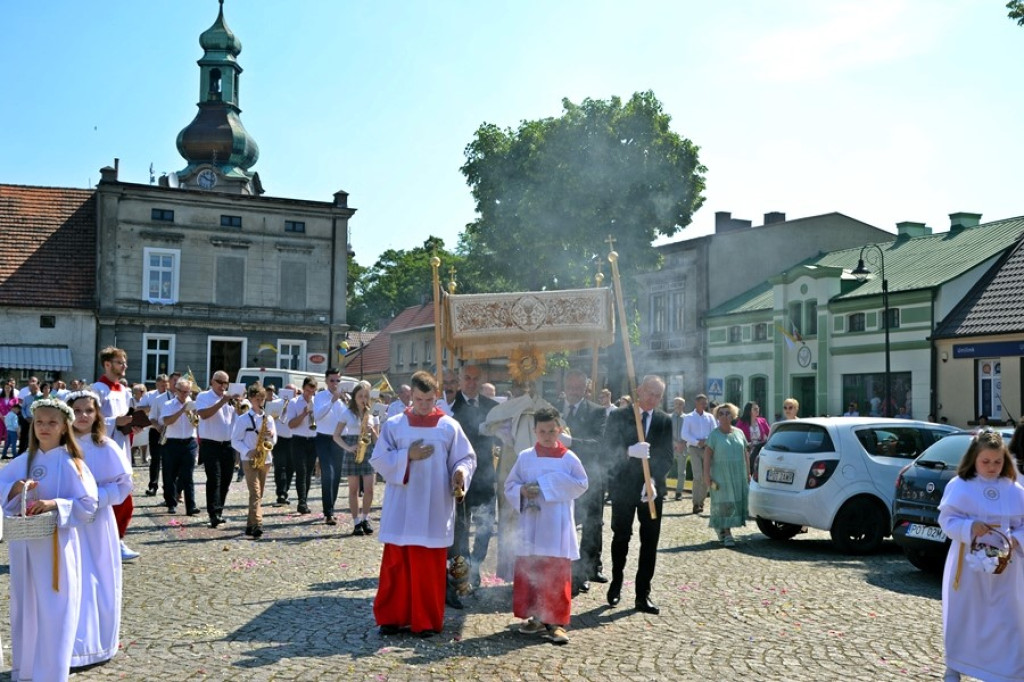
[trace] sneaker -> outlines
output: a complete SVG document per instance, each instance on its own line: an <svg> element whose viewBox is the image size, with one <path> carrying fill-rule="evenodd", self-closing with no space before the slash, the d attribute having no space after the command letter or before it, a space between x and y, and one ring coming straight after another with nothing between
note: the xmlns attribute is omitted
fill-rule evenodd
<svg viewBox="0 0 1024 682"><path fill-rule="evenodd" d="M559 645L569 644L569 639L565 630L562 626L555 625L550 627L550 625L545 627L547 631L545 638L549 640L554 644Z"/></svg>
<svg viewBox="0 0 1024 682"><path fill-rule="evenodd" d="M361 522L355 523L353 528L352 535L357 536L361 536L365 535L365 531Z"/></svg>
<svg viewBox="0 0 1024 682"><path fill-rule="evenodd" d="M130 561L138 558L140 555L139 553L134 551L127 547L124 541L120 541L120 549L122 561Z"/></svg>
<svg viewBox="0 0 1024 682"><path fill-rule="evenodd" d="M361 523L363 530L365 535L372 535L374 531L371 526L368 519L364 519Z"/></svg>
<svg viewBox="0 0 1024 682"><path fill-rule="evenodd" d="M543 623L536 619L531 617L526 621L520 624L517 629L519 633L529 635L538 634L547 632L547 627Z"/></svg>

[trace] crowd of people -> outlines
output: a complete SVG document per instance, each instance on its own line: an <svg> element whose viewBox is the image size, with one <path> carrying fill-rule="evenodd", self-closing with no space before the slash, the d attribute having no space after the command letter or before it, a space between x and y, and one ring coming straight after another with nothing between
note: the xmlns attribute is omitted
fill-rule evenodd
<svg viewBox="0 0 1024 682"><path fill-rule="evenodd" d="M522 621L517 631L566 645L573 597L605 583L607 604L616 608L628 583L638 612L660 614L652 595L668 476L676 468L675 500L681 500L690 471L692 514L701 514L709 501L708 525L726 548L736 545L732 530L746 525L750 469L771 428L756 403L715 405L699 394L690 413L682 396L673 397L671 414L662 410L666 383L658 376L643 377L633 397L614 407L608 389L596 393L583 371L568 371L556 405L535 394L532 384L518 382L502 401L474 363L444 373L441 380L419 371L380 408L378 392L367 382L344 381L338 368L326 370L323 390L311 375L298 386L232 385L226 371L213 372L208 390L200 391L190 374L158 375L155 390L128 386L126 352L113 346L99 353L103 374L94 384L30 381L22 391L9 380L0 395L7 444L18 457L0 471L0 494L6 516L31 516L54 513L54 539L17 537L11 541L11 618L15 679L66 679L70 668L101 663L117 654L120 628L122 563L139 556L123 543L132 514L132 468L136 451L150 467L146 496L160 495L168 514L201 515L192 472L201 463L206 475L206 513L212 530L225 524L224 511L233 476L242 476L248 493L245 534L258 541L264 534L262 503L268 479L274 487L275 505L289 505L293 483L300 515L310 514L312 478L319 471L324 524L338 526L337 498L345 478L352 536L378 535L384 547L373 613L381 634L431 635L441 630L445 608L465 608L462 598L480 587L482 567L495 540L497 576L513 585L511 612ZM1024 463L1024 433L1006 448L997 433L979 433L943 499L941 523L954 544L943 593L949 679L981 670L978 651L1006 651L998 642L1024 634L1024 622L1013 621L1009 634L973 626L980 635L951 641L963 623L975 623L979 602L1024 597L1024 572L997 584L977 575L963 575L963 548L993 529L1002 531L1016 554L1024 527L1024 489L1016 482L1017 464ZM378 479L386 487L377 530L369 521ZM604 506L611 501L610 569L604 566ZM635 529L638 536L637 569L630 583L624 573ZM799 418L799 403L791 397L782 403L786 420ZM1006 654L1007 666L1022 666L1018 656Z"/></svg>

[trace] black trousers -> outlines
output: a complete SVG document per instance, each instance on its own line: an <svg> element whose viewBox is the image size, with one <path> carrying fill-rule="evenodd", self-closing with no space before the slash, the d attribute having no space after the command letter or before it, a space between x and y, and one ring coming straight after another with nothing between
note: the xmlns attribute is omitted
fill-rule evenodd
<svg viewBox="0 0 1024 682"><path fill-rule="evenodd" d="M292 459L292 438L279 436L272 453L276 496L278 500L287 499L294 471Z"/></svg>
<svg viewBox="0 0 1024 682"><path fill-rule="evenodd" d="M197 509L194 490L193 471L197 447L196 438L187 439L168 439L163 449L162 455L163 463L163 483L165 504L170 509L177 509L177 497L179 490L183 491L187 512Z"/></svg>
<svg viewBox="0 0 1024 682"><path fill-rule="evenodd" d="M294 473L295 485L299 506L308 506L308 494L310 489L317 456L315 438L309 438L294 436L291 440L292 444L291 460Z"/></svg>
<svg viewBox="0 0 1024 682"><path fill-rule="evenodd" d="M603 516L606 488L604 474L596 470L592 476L588 471L589 484L587 491L575 501L575 519L582 527L580 541L580 559L573 563L573 579L577 584L587 580L603 569L602 555L603 543Z"/></svg>
<svg viewBox="0 0 1024 682"><path fill-rule="evenodd" d="M200 459L203 464L206 475L206 505L208 514L211 519L221 517L234 472L234 463L235 453L229 441L215 441L204 439L199 443Z"/></svg>
<svg viewBox="0 0 1024 682"><path fill-rule="evenodd" d="M647 503L640 500L642 483L634 489L613 491L611 525L613 535L611 545L612 579L621 581L628 553L634 518L639 520L640 551L635 581L635 595L637 600L645 599L649 596L656 563L657 551L660 534L664 493L663 486L658 486L658 496L655 502L657 518L651 519Z"/></svg>
<svg viewBox="0 0 1024 682"><path fill-rule="evenodd" d="M149 478L148 489L154 491L158 490L161 467L161 455L163 448L160 444L161 435L155 428L151 428L148 433L149 437L149 455L150 459L149 468Z"/></svg>

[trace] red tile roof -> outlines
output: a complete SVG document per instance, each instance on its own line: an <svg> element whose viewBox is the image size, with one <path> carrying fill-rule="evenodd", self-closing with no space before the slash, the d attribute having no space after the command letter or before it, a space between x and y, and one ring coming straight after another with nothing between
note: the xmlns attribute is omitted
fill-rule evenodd
<svg viewBox="0 0 1024 682"><path fill-rule="evenodd" d="M397 316L368 343L360 350L351 354L346 360L346 373L350 374L354 371L360 372L364 375L373 375L388 372L390 368L390 337L392 333L427 326L432 326L434 322L433 302L427 304L406 308Z"/></svg>
<svg viewBox="0 0 1024 682"><path fill-rule="evenodd" d="M94 308L96 268L96 203L94 190L0 184L0 230L3 246L0 250L0 305L40 307Z"/></svg>

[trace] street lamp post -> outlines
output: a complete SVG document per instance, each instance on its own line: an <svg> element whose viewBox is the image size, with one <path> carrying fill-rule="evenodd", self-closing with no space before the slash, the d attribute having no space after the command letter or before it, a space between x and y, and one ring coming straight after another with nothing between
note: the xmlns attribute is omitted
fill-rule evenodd
<svg viewBox="0 0 1024 682"><path fill-rule="evenodd" d="M868 244L861 249L857 267L850 273L863 283L871 273L865 266L865 251L867 251L868 262L880 267L882 282L882 296L884 327L885 372L884 379L884 399L883 416L894 416L889 414L891 407L891 367L890 344L890 315L888 291L888 282L885 275L884 252L878 244Z"/></svg>

